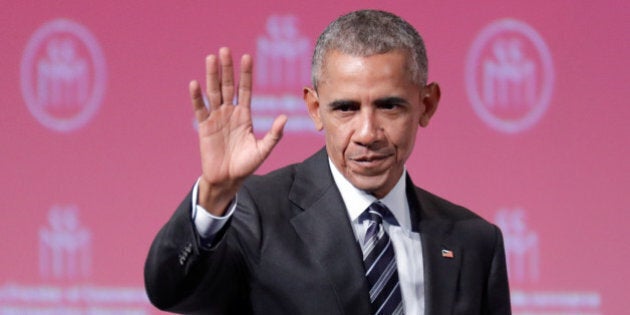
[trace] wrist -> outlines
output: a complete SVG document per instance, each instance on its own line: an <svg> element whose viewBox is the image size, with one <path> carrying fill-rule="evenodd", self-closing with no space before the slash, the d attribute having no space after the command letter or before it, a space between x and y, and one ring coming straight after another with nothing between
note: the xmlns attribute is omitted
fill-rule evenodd
<svg viewBox="0 0 630 315"><path fill-rule="evenodd" d="M227 210L228 207L235 197L237 192L240 187L240 183L211 183L202 177L199 179L199 185L197 203L199 205L212 215L217 216L223 216Z"/></svg>

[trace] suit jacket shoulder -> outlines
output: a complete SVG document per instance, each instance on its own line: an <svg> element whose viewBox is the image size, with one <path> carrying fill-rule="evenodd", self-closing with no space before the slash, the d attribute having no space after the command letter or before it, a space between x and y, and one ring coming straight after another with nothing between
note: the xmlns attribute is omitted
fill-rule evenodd
<svg viewBox="0 0 630 315"><path fill-rule="evenodd" d="M150 299L157 306L165 310L188 313L249 314L367 314L370 308L367 284L364 276L360 249L357 244L343 202L330 173L326 151L323 149L302 163L287 166L265 175L249 177L237 195L237 208L219 242L208 251L201 247L190 221L190 198L186 198L171 219L162 229L154 241L145 266L145 280Z"/></svg>
<svg viewBox="0 0 630 315"><path fill-rule="evenodd" d="M425 280L425 297L427 314L511 314L508 282L503 241L500 229L468 209L444 199L425 190L408 184L411 188L408 193L416 196L409 199L412 210L412 219L416 224L415 228L420 232L423 246L423 256Z"/></svg>

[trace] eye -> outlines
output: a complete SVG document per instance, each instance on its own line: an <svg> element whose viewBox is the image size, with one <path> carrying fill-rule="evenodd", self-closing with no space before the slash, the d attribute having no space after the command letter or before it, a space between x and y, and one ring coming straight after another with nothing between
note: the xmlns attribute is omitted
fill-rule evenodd
<svg viewBox="0 0 630 315"><path fill-rule="evenodd" d="M399 106L399 104L395 103L391 103L387 102L389 103L379 104L379 108L383 109L387 109L390 110L395 108Z"/></svg>
<svg viewBox="0 0 630 315"><path fill-rule="evenodd" d="M400 108L401 108L406 104L407 104L406 100L396 97L391 97L389 98L381 99L376 101L375 104L379 109L388 110L394 110Z"/></svg>
<svg viewBox="0 0 630 315"><path fill-rule="evenodd" d="M336 108L335 109L339 111L345 112L349 111L354 110L354 107L352 105L348 104L344 104L344 105L339 106Z"/></svg>

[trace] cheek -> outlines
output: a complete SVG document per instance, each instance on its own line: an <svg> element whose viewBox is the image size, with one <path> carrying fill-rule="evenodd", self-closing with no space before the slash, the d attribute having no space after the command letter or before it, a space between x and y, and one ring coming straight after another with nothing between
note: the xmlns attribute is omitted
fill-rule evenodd
<svg viewBox="0 0 630 315"><path fill-rule="evenodd" d="M409 156L413 150L415 143L417 131L417 125L413 124L400 124L397 126L406 126L408 127L398 128L393 132L391 140L396 148L398 152L398 158L401 160L406 160Z"/></svg>
<svg viewBox="0 0 630 315"><path fill-rule="evenodd" d="M332 126L335 124L325 126L326 134L326 144L329 149L329 154L341 162L347 149L350 142L350 138L351 134L349 131L350 128L343 128L343 126Z"/></svg>

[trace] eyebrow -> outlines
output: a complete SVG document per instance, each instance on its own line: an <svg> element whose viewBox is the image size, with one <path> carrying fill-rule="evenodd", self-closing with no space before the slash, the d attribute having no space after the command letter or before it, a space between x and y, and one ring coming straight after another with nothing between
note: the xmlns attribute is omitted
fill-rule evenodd
<svg viewBox="0 0 630 315"><path fill-rule="evenodd" d="M360 104L360 102L351 100L336 100L329 103L328 106L332 108L335 108L343 106L352 106Z"/></svg>
<svg viewBox="0 0 630 315"><path fill-rule="evenodd" d="M394 104L410 104L407 100L400 97L393 96L389 97L386 97L378 99L374 101L374 105L379 106ZM337 108L343 106L353 106L360 105L360 101L350 100L346 100L343 99L339 100L334 100L327 105L331 108Z"/></svg>
<svg viewBox="0 0 630 315"><path fill-rule="evenodd" d="M409 104L409 103L406 99L399 97L391 96L393 97L387 97L378 99L374 101L374 104L378 106L392 104Z"/></svg>

